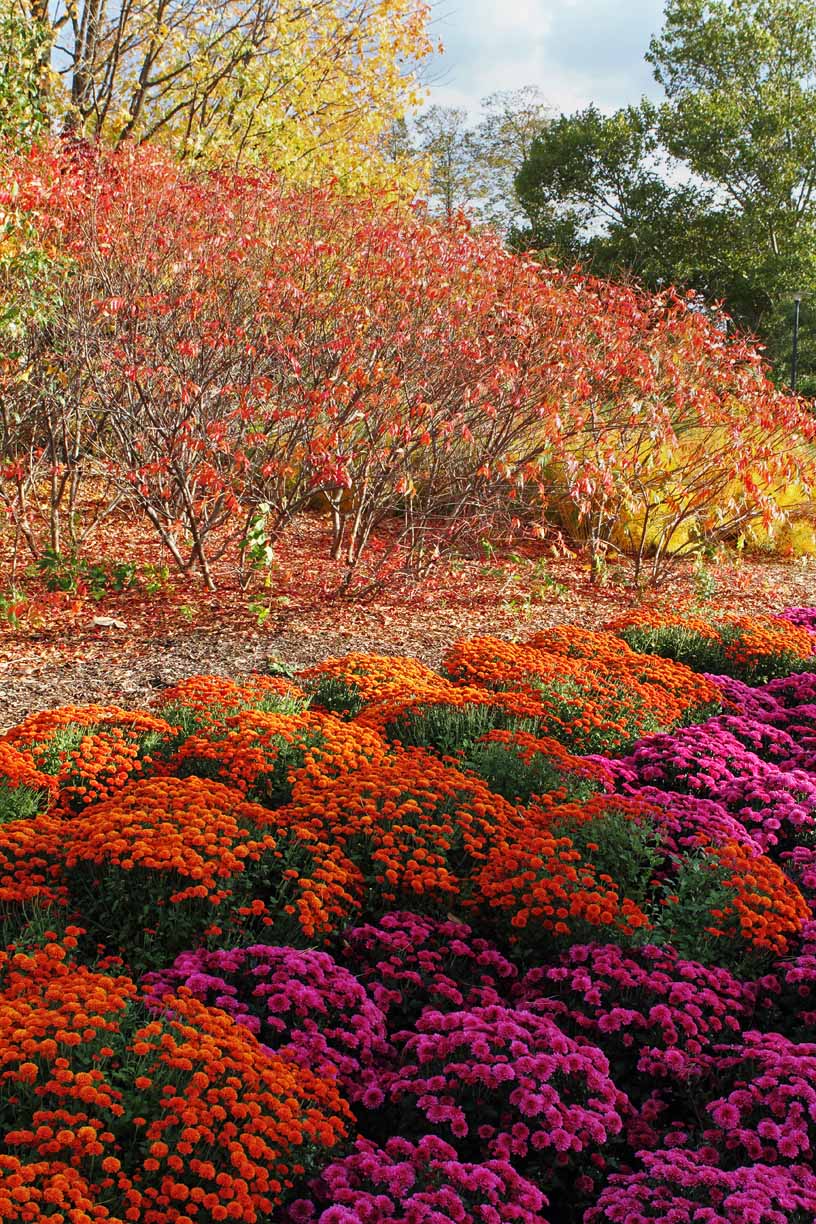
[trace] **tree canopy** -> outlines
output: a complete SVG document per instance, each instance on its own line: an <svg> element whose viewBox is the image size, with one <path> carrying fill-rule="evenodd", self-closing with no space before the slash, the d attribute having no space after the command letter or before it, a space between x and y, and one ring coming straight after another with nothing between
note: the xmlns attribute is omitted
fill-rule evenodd
<svg viewBox="0 0 816 1224"><path fill-rule="evenodd" d="M792 293L816 290L816 9L808 0L667 0L663 30L651 42L647 57L666 96L662 104L626 108L610 116L591 108L561 119L540 132L516 180L528 224L516 232L516 242L544 249L561 262L585 262L601 275L633 272L654 288L669 282L690 286L712 301L721 299L738 324L763 336L776 363L786 364L789 342L789 315Z"/></svg>
<svg viewBox="0 0 816 1224"><path fill-rule="evenodd" d="M15 0L30 28L42 32L36 56L41 70L50 64L54 75L47 102L51 117L83 134L117 145L127 139L160 141L186 159L243 167L257 162L291 175L316 176L325 171L353 182L367 180L380 162L379 143L384 131L420 98L416 67L433 49L428 33L429 8L422 0L213 0L205 6L194 0Z"/></svg>

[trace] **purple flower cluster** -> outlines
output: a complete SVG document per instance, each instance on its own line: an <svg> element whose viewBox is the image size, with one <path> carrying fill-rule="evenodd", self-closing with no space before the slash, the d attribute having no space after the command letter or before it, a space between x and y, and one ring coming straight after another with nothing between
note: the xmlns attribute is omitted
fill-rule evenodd
<svg viewBox="0 0 816 1224"><path fill-rule="evenodd" d="M401 1063L389 1084L389 1095L404 1120L412 1114L421 1128L448 1136L462 1156L503 1158L523 1168L542 1169L568 1165L580 1156L582 1165L622 1130L628 1099L611 1081L608 1060L598 1047L569 1038L551 1019L528 1010L493 1006L444 1014L429 1009L418 1019L415 1031L401 1035Z"/></svg>
<svg viewBox="0 0 816 1224"><path fill-rule="evenodd" d="M796 846L792 850L785 852L781 855L781 860L785 870L797 885L812 907L816 897L816 847L810 846Z"/></svg>
<svg viewBox="0 0 816 1224"><path fill-rule="evenodd" d="M767 1008L779 1028L788 1036L807 1041L816 1035L816 921L810 921L804 928L796 954L778 964L775 973L767 975L760 984L767 1002Z"/></svg>
<svg viewBox="0 0 816 1224"><path fill-rule="evenodd" d="M796 1044L778 1033L754 1031L744 1033L740 1045L718 1050L714 1056L704 1056L702 1064L722 1094L707 1105L706 1110L714 1125L704 1130L703 1137L708 1147L717 1153L719 1165L759 1162L767 1165L791 1163L813 1165L816 1161L816 1044Z"/></svg>
<svg viewBox="0 0 816 1224"><path fill-rule="evenodd" d="M785 609L779 614L779 618L786 620L795 625L816 633L816 607L791 607Z"/></svg>
<svg viewBox="0 0 816 1224"><path fill-rule="evenodd" d="M329 1165L310 1187L310 1198L297 1200L288 1210L288 1224L425 1224L547 1224L543 1213L548 1201L537 1187L519 1175L508 1161L492 1160L477 1164L461 1162L451 1145L430 1134L414 1144L402 1138L389 1139L381 1149L371 1142L359 1139L350 1155Z"/></svg>
<svg viewBox="0 0 816 1224"><path fill-rule="evenodd" d="M803 769L785 768L762 759L731 732L711 719L711 723L686 727L669 734L655 734L642 739L629 756L613 763L620 787L625 793L638 794L643 786L654 786L667 791L676 791L715 801L743 825L765 852L775 848L787 848L816 833L816 779Z"/></svg>
<svg viewBox="0 0 816 1224"><path fill-rule="evenodd" d="M171 968L145 975L142 983L148 1005L160 1011L163 998L185 988L206 1004L220 1008L254 1033L265 1046L285 1053L287 1057L315 1071L335 1075L349 1099L374 1107L383 1101L379 1066L390 1054L384 1015L354 975L325 952L261 945L241 949L208 951L201 949L180 954Z"/></svg>
<svg viewBox="0 0 816 1224"><path fill-rule="evenodd" d="M564 1030L600 1045L609 1059L618 1082L626 1082L631 1096L648 1094L655 1078L678 1080L693 1072L697 1058L713 1044L735 1037L751 1016L755 992L723 968L712 968L680 958L671 948L650 946L626 950L615 944L599 945L574 945L556 965L529 970L519 987L523 1004L551 1017Z"/></svg>
<svg viewBox="0 0 816 1224"><path fill-rule="evenodd" d="M468 924L453 920L438 920L408 912L394 912L385 916L376 924L361 925L346 932L344 961L354 971L386 1018L390 1032L395 1032L412 1026L423 1010L429 1007L439 1011L460 1010L504 1002L518 974L516 967L489 942L475 936Z"/></svg>
<svg viewBox="0 0 816 1224"><path fill-rule="evenodd" d="M668 853L678 855L704 845L723 845L735 841L756 856L762 853L762 847L756 837L750 833L742 822L730 814L722 804L713 800L682 792L661 790L650 786L641 786L635 792L638 798L663 811L657 819L661 830L661 844Z"/></svg>
<svg viewBox="0 0 816 1224"><path fill-rule="evenodd" d="M725 708L752 718L760 718L766 714L772 714L778 706L776 699L766 691L767 686L754 687L741 680L728 676L705 673L705 677L719 688L724 699L723 704Z"/></svg>
<svg viewBox="0 0 816 1224"><path fill-rule="evenodd" d="M643 1169L637 1172L613 1174L595 1205L584 1214L584 1224L719 1224L812 1224L816 1216L816 1178L808 1169L797 1167L742 1166L730 1171L713 1166L705 1154L670 1149L641 1154Z"/></svg>

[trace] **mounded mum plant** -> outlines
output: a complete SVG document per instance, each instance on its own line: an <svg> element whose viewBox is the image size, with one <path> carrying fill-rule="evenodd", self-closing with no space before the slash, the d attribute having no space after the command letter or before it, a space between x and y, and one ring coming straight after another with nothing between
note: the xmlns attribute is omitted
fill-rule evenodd
<svg viewBox="0 0 816 1224"><path fill-rule="evenodd" d="M280 820L311 828L321 840L338 847L360 868L366 884L365 908L371 915L399 904L437 912L458 904L469 894L474 870L520 821L519 813L509 802L492 793L478 777L463 772L420 749L394 750L386 760L347 765L328 780L305 775L295 778L290 807L277 814Z"/></svg>
<svg viewBox="0 0 816 1224"><path fill-rule="evenodd" d="M178 777L196 776L219 782L241 791L248 800L273 809L290 802L294 778L303 776L325 786L338 773L387 758L390 748L376 732L323 714L307 711L295 714L267 713L249 710L230 717L227 722L189 736L168 762L164 773Z"/></svg>
<svg viewBox="0 0 816 1224"><path fill-rule="evenodd" d="M290 1196L296 1180L318 1169L347 1132L348 1108L334 1083L265 1050L251 1033L224 1013L181 992L159 1019L148 1017L133 982L73 964L64 945L48 943L26 954L4 955L0 970L0 1044L3 1052L0 1085L0 1116L5 1146L23 1161L68 1164L86 1181L90 1215L165 1224L178 1224L184 1207L194 1205L213 1220L259 1221L272 1215ZM50 1172L37 1172L41 1185Z"/></svg>
<svg viewBox="0 0 816 1224"><path fill-rule="evenodd" d="M551 1019L520 1008L492 1006L461 1012L442 1013L429 1008L420 1017L413 1032L400 1035L401 1062L389 1084L388 1094L406 1129L432 1130L452 1143L463 1159L496 1158L509 1161L520 1171L536 1170L539 1174L568 1166L583 1165L622 1129L627 1099L611 1081L607 1059L597 1047L570 1039Z"/></svg>
<svg viewBox="0 0 816 1224"><path fill-rule="evenodd" d="M402 1138L390 1138L381 1149L366 1139L359 1139L350 1155L329 1165L310 1185L310 1197L293 1203L286 1217L288 1224L367 1224L386 1219L396 1224L424 1221L443 1224L547 1224L543 1213L548 1201L534 1184L520 1176L508 1161L492 1160L476 1164L461 1162L454 1148L434 1135L426 1135L414 1143Z"/></svg>
<svg viewBox="0 0 816 1224"><path fill-rule="evenodd" d="M628 1221L661 1224L695 1224L703 1220L708 1224L811 1224L816 1215L816 1179L809 1169L744 1165L732 1170L724 1170L711 1163L708 1154L671 1149L640 1154L643 1168L637 1172L612 1174L596 1203L584 1216L585 1224L624 1224Z"/></svg>
<svg viewBox="0 0 816 1224"><path fill-rule="evenodd" d="M530 969L519 985L519 996L525 1005L552 1017L562 1029L600 1045L609 1059L615 1081L630 1086L630 1094L648 1095L656 1079L679 1080L694 1074L696 1059L714 1045L737 1035L752 1016L754 992L726 970L683 959L670 947L645 946L625 949L616 944L574 945L561 956L557 964Z"/></svg>
<svg viewBox="0 0 816 1224"><path fill-rule="evenodd" d="M462 1011L472 1007L506 1003L518 973L517 968L490 942L476 935L466 923L452 918L439 919L406 911L396 911L383 916L379 922L360 925L343 932L342 958L357 976L385 1016L390 1033L410 1029L426 1007L439 1011Z"/></svg>
<svg viewBox="0 0 816 1224"><path fill-rule="evenodd" d="M273 813L244 799L241 793L214 782L193 778L158 778L135 783L115 799L86 809L64 827L63 855L71 899L91 933L106 942L114 941L133 968L142 969L210 939L243 942L255 935L299 945L326 938L356 910L360 889L360 874L336 847L328 847L309 828L276 828Z"/></svg>

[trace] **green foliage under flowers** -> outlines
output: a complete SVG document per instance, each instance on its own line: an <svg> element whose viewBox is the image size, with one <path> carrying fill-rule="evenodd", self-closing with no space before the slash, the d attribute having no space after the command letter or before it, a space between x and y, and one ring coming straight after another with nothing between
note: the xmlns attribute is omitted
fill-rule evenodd
<svg viewBox="0 0 816 1224"><path fill-rule="evenodd" d="M568 818L554 821L549 830L559 837L568 837L581 854L582 860L591 864L597 876L608 875L620 889L621 894L632 900L643 910L650 908L655 895L655 874L665 857L661 847L660 831L649 820L633 818L632 814L610 807L594 820L585 821Z"/></svg>
<svg viewBox="0 0 816 1224"><path fill-rule="evenodd" d="M545 795L557 791L563 794L565 802L583 802L600 789L597 781L566 769L544 751L535 752L524 760L518 746L510 743L485 740L471 744L464 761L465 766L480 776L492 791L515 803L527 803L534 795Z"/></svg>
<svg viewBox="0 0 816 1224"><path fill-rule="evenodd" d="M681 957L712 965L726 966L733 972L747 979L767 971L768 955L756 950L742 935L735 915L731 915L724 930L714 925L721 920L711 916L733 911L733 890L727 883L728 871L713 865L710 857L703 850L689 853L678 863L676 873L664 889L660 912L655 917L650 942L670 944Z"/></svg>
<svg viewBox="0 0 816 1224"><path fill-rule="evenodd" d="M331 675L322 675L310 687L310 692L313 703L319 708L343 718L353 718L362 710L364 703L358 687L353 680Z"/></svg>
<svg viewBox="0 0 816 1224"><path fill-rule="evenodd" d="M498 705L478 704L453 705L440 702L412 706L388 723L384 729L386 737L405 746L430 748L445 756L457 756L463 752L469 754L474 743L493 730L525 731L535 735L540 733L541 719L530 717L520 717Z"/></svg>
<svg viewBox="0 0 816 1224"><path fill-rule="evenodd" d="M541 720L541 734L551 736L572 750L583 753L624 752L645 734L662 729L658 720L650 711L645 711L641 700L624 684L615 685L614 704L607 713L619 726L614 732L608 721L596 726L585 726L583 722L587 701L586 691L569 678L565 678L556 685L550 682L545 683L534 676L529 679L530 687L540 694L547 709Z"/></svg>
<svg viewBox="0 0 816 1224"><path fill-rule="evenodd" d="M163 719L176 729L176 735L169 747L176 748L187 738L209 727L214 723L222 722L225 717L249 709L263 713L296 714L304 708L304 702L295 695L269 693L245 702L238 703L228 711L213 705L206 710L201 710L177 701L165 704L157 712L157 716ZM210 777L211 773L203 773L199 776Z"/></svg>
<svg viewBox="0 0 816 1224"><path fill-rule="evenodd" d="M30 818L36 815L41 809L43 805L43 797L42 793L24 785L20 785L13 787L5 786L0 779L0 824L4 824L9 821Z"/></svg>
<svg viewBox="0 0 816 1224"><path fill-rule="evenodd" d="M812 670L816 662L813 658L804 658L792 651L783 649L773 653L765 653L755 661L739 661L728 651L739 647L742 634L739 626L721 622L712 624L716 635L707 636L691 627L673 624L661 626L628 626L617 631L619 635L634 651L656 655L685 664L697 672L718 675L728 675L752 685L759 685L794 673ZM707 714L695 712L694 722L701 721Z"/></svg>

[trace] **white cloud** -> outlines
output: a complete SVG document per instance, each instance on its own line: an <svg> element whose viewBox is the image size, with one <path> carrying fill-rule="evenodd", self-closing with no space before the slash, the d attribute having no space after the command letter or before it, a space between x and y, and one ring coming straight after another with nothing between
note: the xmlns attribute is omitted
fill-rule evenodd
<svg viewBox="0 0 816 1224"><path fill-rule="evenodd" d="M639 100L643 94L660 95L644 57L651 36L661 28L663 0L569 0L435 0L433 32L445 45L445 52L430 69L431 103L463 107L476 119L481 99L492 92L536 84L555 110L567 113L593 102L606 112Z"/></svg>

